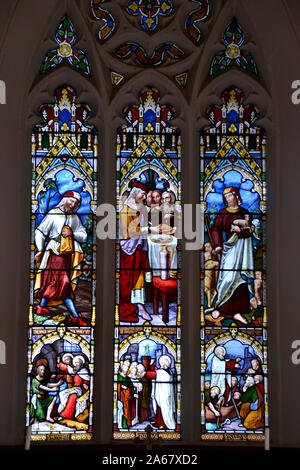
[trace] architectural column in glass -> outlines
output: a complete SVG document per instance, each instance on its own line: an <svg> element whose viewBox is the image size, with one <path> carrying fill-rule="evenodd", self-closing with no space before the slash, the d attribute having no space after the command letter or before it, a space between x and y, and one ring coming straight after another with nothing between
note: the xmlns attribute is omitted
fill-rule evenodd
<svg viewBox="0 0 300 470"><path fill-rule="evenodd" d="M92 112L87 105L77 103L75 90L67 85L56 90L54 104L41 105L42 124L35 127L32 133L32 178L30 293L28 340L28 371L26 425L32 425L32 440L83 440L92 438L93 420L94 330L95 323L96 243L97 167L98 147L96 129L87 122Z"/></svg>
<svg viewBox="0 0 300 470"><path fill-rule="evenodd" d="M181 139L179 130L170 124L175 112L171 105L160 105L160 95L157 89L149 88L139 93L139 103L129 105L123 113L127 123L119 128L117 134L117 204L118 238L116 245L116 286L114 378L114 439L132 439L137 436L146 436L145 430L151 425L153 438L180 439L181 369L181 352L180 329L181 320L180 279L181 266L180 262L181 184Z"/></svg>

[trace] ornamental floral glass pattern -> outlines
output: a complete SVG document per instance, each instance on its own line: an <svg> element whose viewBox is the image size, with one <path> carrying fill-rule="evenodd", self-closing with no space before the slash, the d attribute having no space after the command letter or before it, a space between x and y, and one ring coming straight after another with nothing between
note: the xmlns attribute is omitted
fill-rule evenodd
<svg viewBox="0 0 300 470"><path fill-rule="evenodd" d="M32 135L32 200L31 235L30 292L28 353L28 375L26 425L32 425L32 440L45 440L92 439L93 406L94 334L95 319L96 245L95 233L97 194L97 158L98 150L96 129L87 123L92 111L87 105L77 104L75 91L69 86L57 89L54 104L43 104L40 110L44 122L34 128Z"/></svg>
<svg viewBox="0 0 300 470"><path fill-rule="evenodd" d="M126 123L117 131L117 180L118 240L116 246L116 278L114 396L114 439L132 439L151 425L153 438L180 439L181 367L180 325L181 321L180 292L181 263L180 258L181 185L180 181L181 139L179 130L170 124L175 109L168 105L160 105L160 95L156 89L149 88L139 94L139 105L129 105L124 112Z"/></svg>
<svg viewBox="0 0 300 470"><path fill-rule="evenodd" d="M224 44L227 48L217 53L213 59L210 70L210 76L214 75L217 73L226 70L232 63L242 69L258 75L257 66L251 53L245 50L240 49L244 42L244 34L240 26L234 17L232 21L228 26L225 31L223 38Z"/></svg>
<svg viewBox="0 0 300 470"><path fill-rule="evenodd" d="M55 37L58 47L49 51L45 58L41 68L42 74L57 66L65 59L67 59L71 66L81 71L86 75L90 75L90 68L85 53L79 49L73 49L73 46L76 41L76 37L74 28L69 18L66 15L62 20L57 29Z"/></svg>
<svg viewBox="0 0 300 470"><path fill-rule="evenodd" d="M191 0L195 3L198 4L198 8L190 13L186 18L185 27L186 32L191 39L197 44L198 44L201 38L201 32L199 28L199 23L207 19L209 14L210 8L209 0Z"/></svg>
<svg viewBox="0 0 300 470"><path fill-rule="evenodd" d="M222 92L222 105L211 105L207 112L210 124L202 130L200 144L201 186L201 203L204 214L204 243L201 255L201 414L202 440L232 440L259 441L264 439L264 432L268 423L267 372L266 261L266 137L263 129L255 124L260 115L258 110L253 104L244 104L244 93L236 87L231 87Z"/></svg>
<svg viewBox="0 0 300 470"><path fill-rule="evenodd" d="M168 16L172 13L173 9L172 0L129 0L126 10L128 13L134 16L141 16L141 24L142 28L149 32L153 31L157 28L158 24L158 16Z"/></svg>

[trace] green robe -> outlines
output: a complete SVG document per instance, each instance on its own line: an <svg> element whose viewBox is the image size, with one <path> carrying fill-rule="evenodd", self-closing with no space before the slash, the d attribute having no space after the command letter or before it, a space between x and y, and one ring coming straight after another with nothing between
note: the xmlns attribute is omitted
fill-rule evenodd
<svg viewBox="0 0 300 470"><path fill-rule="evenodd" d="M131 403L134 393L134 388L132 383L129 377L125 377L118 373L118 399L123 403L123 407L122 428L126 429L131 426ZM122 385L126 387L127 388L122 388Z"/></svg>
<svg viewBox="0 0 300 470"><path fill-rule="evenodd" d="M240 415L243 421L243 425L248 429L258 429L264 427L264 398L262 393L258 385L254 385L248 388L241 396L242 406L241 405ZM256 409L251 409L251 404L255 404L253 403L257 402L255 407Z"/></svg>
<svg viewBox="0 0 300 470"><path fill-rule="evenodd" d="M36 408L31 401L30 408L30 418L36 418L40 421L44 421L46 418L47 410L53 399L53 396L48 396L46 391L40 389L40 385L43 385L43 380L39 380L36 376L32 381L32 391L34 395L37 395Z"/></svg>

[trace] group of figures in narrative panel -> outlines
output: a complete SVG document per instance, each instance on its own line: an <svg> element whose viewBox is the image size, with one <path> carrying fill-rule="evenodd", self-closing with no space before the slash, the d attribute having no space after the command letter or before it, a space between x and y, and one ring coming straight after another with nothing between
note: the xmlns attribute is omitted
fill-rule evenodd
<svg viewBox="0 0 300 470"><path fill-rule="evenodd" d="M41 439L55 435L64 438L90 438L92 429L93 357L95 314L95 215L97 196L97 135L94 127L87 124L91 112L88 106L77 104L75 91L70 87L62 87L56 90L55 103L42 105L41 112L44 123L35 127L32 136L32 226L29 325L29 358L27 423L32 425L32 438Z"/></svg>
<svg viewBox="0 0 300 470"><path fill-rule="evenodd" d="M265 138L263 129L254 124L260 116L256 107L250 104L245 105L243 92L234 86L222 92L222 105L212 105L206 114L211 124L201 132L201 202L203 207L205 225L204 243L201 258L202 297L201 316L201 362L202 426L203 438L223 438L222 434L236 433L243 439L259 440L267 421L267 353L265 287L266 276L265 253L266 192L265 177Z"/></svg>
<svg viewBox="0 0 300 470"><path fill-rule="evenodd" d="M180 425L180 242L177 237L179 223L181 219L180 192L180 132L169 123L175 113L170 105L161 106L159 91L150 87L139 94L139 105L129 105L123 113L127 123L117 131L117 184L119 231L119 238L117 243L116 302L115 323L116 327L114 415L114 428L116 437L145 430L150 424L154 431L173 432L172 437L178 438Z"/></svg>

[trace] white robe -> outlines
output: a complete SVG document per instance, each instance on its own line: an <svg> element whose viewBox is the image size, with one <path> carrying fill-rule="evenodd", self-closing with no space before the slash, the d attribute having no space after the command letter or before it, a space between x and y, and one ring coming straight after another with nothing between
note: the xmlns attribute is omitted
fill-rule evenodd
<svg viewBox="0 0 300 470"><path fill-rule="evenodd" d="M156 379L154 385L154 411L156 412L158 406L160 408L163 420L165 424L169 430L175 430L176 425L174 414L176 410L175 403L174 391L173 376L164 369L158 369L156 372Z"/></svg>
<svg viewBox="0 0 300 470"><path fill-rule="evenodd" d="M219 397L223 396L225 392L226 384L226 380L230 385L231 383L231 375L230 371L226 371L226 361L220 359L216 356L215 355L212 361L212 372L210 388L216 386L220 389L220 393Z"/></svg>

